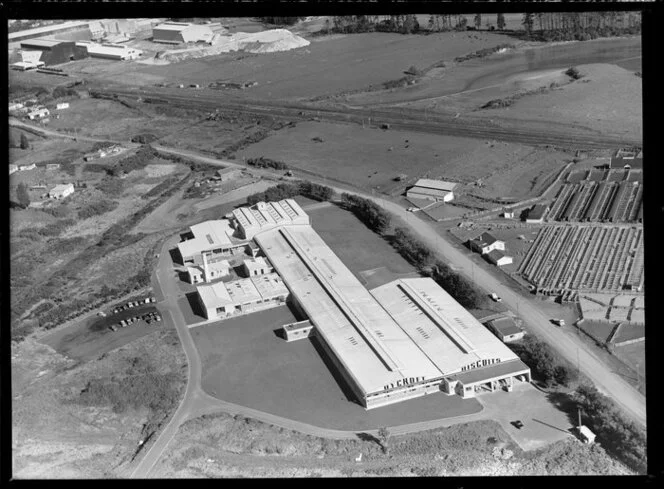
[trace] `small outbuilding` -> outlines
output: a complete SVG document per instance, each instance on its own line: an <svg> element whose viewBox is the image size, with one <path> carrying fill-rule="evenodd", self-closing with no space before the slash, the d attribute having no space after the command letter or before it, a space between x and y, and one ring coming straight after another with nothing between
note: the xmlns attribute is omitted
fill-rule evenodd
<svg viewBox="0 0 664 489"><path fill-rule="evenodd" d="M211 43L214 34L208 25L201 25L179 22L166 22L153 28L153 42L157 43L172 44L177 44L193 42L204 42Z"/></svg>
<svg viewBox="0 0 664 489"><path fill-rule="evenodd" d="M486 322L486 325L494 334L497 337L504 343L517 341L523 338L525 334L523 330L519 328L513 319L509 317L503 317Z"/></svg>
<svg viewBox="0 0 664 489"><path fill-rule="evenodd" d="M74 186L72 182L68 184L61 184L56 186L49 191L49 197L57 200L65 198L70 195L74 193Z"/></svg>
<svg viewBox="0 0 664 489"><path fill-rule="evenodd" d="M452 182L448 182L440 180L424 179L419 179L407 192L406 196L409 198L423 199L438 202L448 202L454 199L453 189L458 185Z"/></svg>
<svg viewBox="0 0 664 489"><path fill-rule="evenodd" d="M44 108L40 108L32 111L27 114L27 115L30 120L41 119L42 119L49 116L50 115L50 111L48 109Z"/></svg>
<svg viewBox="0 0 664 489"><path fill-rule="evenodd" d="M591 444L594 443L596 436L588 427L582 425L577 428L577 432L581 441L587 444Z"/></svg>
<svg viewBox="0 0 664 489"><path fill-rule="evenodd" d="M59 110L64 110L69 108L70 107L68 102L63 102L65 103L60 103L56 104L56 109Z"/></svg>
<svg viewBox="0 0 664 489"><path fill-rule="evenodd" d="M544 204L537 204L531 208L528 212L526 219L527 223L535 224L539 224L543 223L545 217L548 211L550 210L548 205Z"/></svg>
<svg viewBox="0 0 664 489"><path fill-rule="evenodd" d="M243 265L243 270L246 277L262 275L274 272L273 268L267 261L264 257L252 257L244 260Z"/></svg>
<svg viewBox="0 0 664 489"><path fill-rule="evenodd" d="M513 258L504 254L502 251L495 249L488 253L484 254L485 259L489 262L497 266L503 266L508 265L513 263Z"/></svg>

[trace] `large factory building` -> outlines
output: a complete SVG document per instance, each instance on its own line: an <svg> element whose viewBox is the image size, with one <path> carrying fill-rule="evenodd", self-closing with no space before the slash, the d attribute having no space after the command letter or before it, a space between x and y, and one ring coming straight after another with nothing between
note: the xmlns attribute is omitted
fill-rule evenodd
<svg viewBox="0 0 664 489"><path fill-rule="evenodd" d="M81 46L77 46L74 41L63 41L51 39L35 39L21 42L21 50L26 52L29 51L37 51L40 53L39 57L36 61L42 62L47 66L62 64L74 60L82 59L87 57L88 53L86 48Z"/></svg>
<svg viewBox="0 0 664 489"><path fill-rule="evenodd" d="M262 306L262 300L270 303L288 301L308 320L283 326L286 341L310 337L320 345L326 356L355 395L357 402L370 409L437 392L468 398L498 389L510 390L515 382L530 382L530 370L516 355L430 278L400 279L368 291L308 223L308 217L296 203L289 200L234 210L230 223L240 237L255 240L276 273L251 278L230 287L221 283L199 288L200 299L208 318L251 311ZM274 281L270 288L260 286L256 279L276 275L284 282Z"/></svg>
<svg viewBox="0 0 664 489"><path fill-rule="evenodd" d="M153 27L153 42L168 44L177 44L193 42L211 42L214 35L209 26L178 22L167 22Z"/></svg>

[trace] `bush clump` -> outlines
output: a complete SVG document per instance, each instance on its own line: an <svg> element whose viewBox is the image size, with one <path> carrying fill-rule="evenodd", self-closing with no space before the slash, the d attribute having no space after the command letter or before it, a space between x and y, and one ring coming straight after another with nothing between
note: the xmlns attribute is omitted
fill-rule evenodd
<svg viewBox="0 0 664 489"><path fill-rule="evenodd" d="M247 160L247 164L258 168L272 168L278 170L284 170L288 168L284 162L273 160L262 156L257 158L250 158Z"/></svg>
<svg viewBox="0 0 664 489"><path fill-rule="evenodd" d="M583 76L578 70L576 67L571 67L564 73L568 76L574 80L578 80L582 78L583 78Z"/></svg>
<svg viewBox="0 0 664 489"><path fill-rule="evenodd" d="M119 204L116 200L104 199L99 201L92 203L83 208L78 211L78 217L81 219L85 219L96 216L104 214L112 211L117 208Z"/></svg>
<svg viewBox="0 0 664 489"><path fill-rule="evenodd" d="M381 208L372 201L358 196L342 192L341 197L342 205L352 212L371 230L381 235L385 233L389 227L391 222L390 214Z"/></svg>

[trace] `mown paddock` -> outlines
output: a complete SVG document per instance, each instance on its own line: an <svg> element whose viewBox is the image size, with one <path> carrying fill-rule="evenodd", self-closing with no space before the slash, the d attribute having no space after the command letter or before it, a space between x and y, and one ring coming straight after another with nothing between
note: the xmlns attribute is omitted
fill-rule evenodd
<svg viewBox="0 0 664 489"><path fill-rule="evenodd" d="M414 64L419 68L425 68L435 63L506 42L508 38L500 34L484 32L475 35L480 39L471 37L472 33L447 32L428 35L405 36L391 33L371 33L315 38L310 45L290 51L251 55L232 53L187 60L169 65L137 65L138 83L141 75L147 76L150 84L154 84L154 77L186 84L197 83L203 86L215 81L222 80L234 82L257 81L258 85L246 91L246 96L262 98L309 98L364 88L403 77L406 70ZM111 79L126 83L124 75L111 75Z"/></svg>
<svg viewBox="0 0 664 489"><path fill-rule="evenodd" d="M538 184L564 165L563 154L507 143L488 144L482 140L404 131L384 130L351 124L318 123L309 121L280 131L259 142L239 151L236 156L237 160L263 156L284 162L296 170L300 168L329 178L364 188L393 193L405 190L419 178L449 178L469 183L481 177L486 187L472 191L522 199L541 190ZM396 189L393 178L406 173L406 179ZM323 142L314 141L318 136Z"/></svg>

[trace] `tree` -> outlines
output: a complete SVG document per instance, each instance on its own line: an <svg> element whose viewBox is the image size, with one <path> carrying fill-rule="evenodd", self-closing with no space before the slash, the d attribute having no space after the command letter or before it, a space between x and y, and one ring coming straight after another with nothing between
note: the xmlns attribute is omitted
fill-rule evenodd
<svg viewBox="0 0 664 489"><path fill-rule="evenodd" d="M20 148L26 150L30 148L30 146L29 141L25 133L21 133L20 142Z"/></svg>
<svg viewBox="0 0 664 489"><path fill-rule="evenodd" d="M481 14L479 13L477 13L474 18L474 23L477 30L478 30L481 28L482 22Z"/></svg>
<svg viewBox="0 0 664 489"><path fill-rule="evenodd" d="M504 14L500 13L498 13L497 16L497 26L498 30L504 30L506 25Z"/></svg>
<svg viewBox="0 0 664 489"><path fill-rule="evenodd" d="M18 202L23 208L27 208L30 203L30 197L28 191L27 185L23 182L18 184L17 193L17 198Z"/></svg>
<svg viewBox="0 0 664 489"><path fill-rule="evenodd" d="M378 431L377 433L382 449L385 454L388 454L389 450L389 443L388 445L390 434L389 430L385 427L381 427Z"/></svg>
<svg viewBox="0 0 664 489"><path fill-rule="evenodd" d="M530 38L532 34L532 32L534 21L534 17L532 13L524 13L523 17L522 24L524 27L526 34L527 37Z"/></svg>

